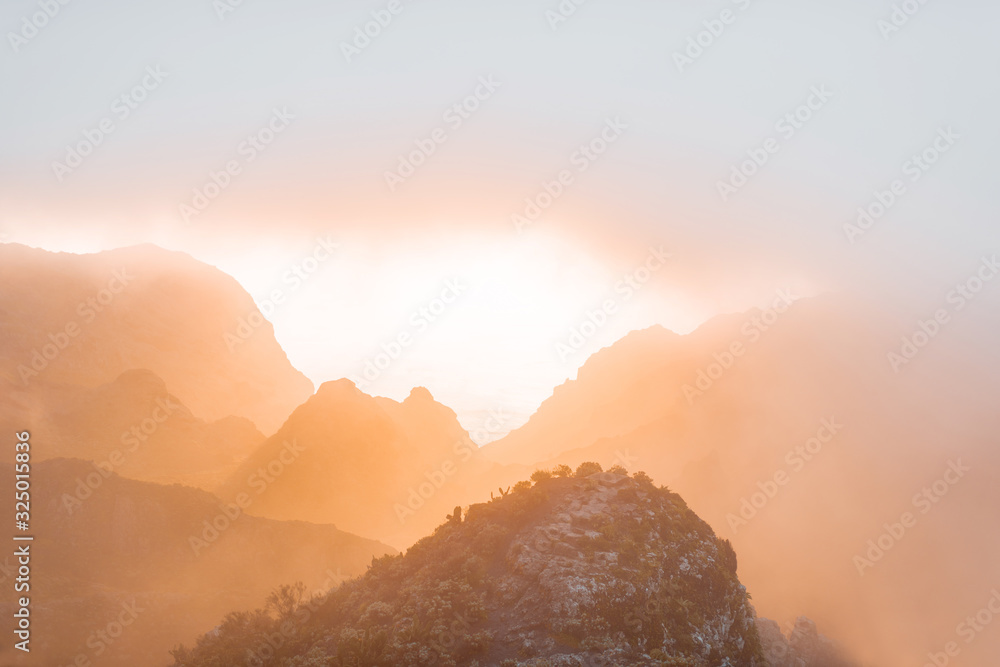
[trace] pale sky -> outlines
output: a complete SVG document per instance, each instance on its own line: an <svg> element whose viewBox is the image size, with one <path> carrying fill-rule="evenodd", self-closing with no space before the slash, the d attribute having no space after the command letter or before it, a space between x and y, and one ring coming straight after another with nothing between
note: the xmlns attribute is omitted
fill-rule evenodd
<svg viewBox="0 0 1000 667"><path fill-rule="evenodd" d="M402 399L413 385L425 385L475 430L487 409L507 408L515 426L592 352L634 329L659 323L683 333L712 315L769 302L776 289L791 287L803 296L831 289L887 290L894 298L937 301L936 291L999 246L996 195L1000 100L996 76L1000 59L995 33L1000 7L983 0L931 1L886 38L877 21L890 18L894 2L716 1L711 3L590 0L554 29L546 15L558 2L409 1L349 63L342 46L390 2L245 1L220 18L211 0L140 3L117 0L75 0L27 29L39 4L16 0L0 9L0 239L78 253L146 242L185 251L234 275L260 303L324 236L340 244L337 252L270 317L293 363L316 382L358 375L384 344L415 328L410 319L456 278L469 286L370 387L370 391ZM636 293L575 353L563 359L555 347L660 246L673 255ZM898 178L906 191L853 246L842 229ZM779 146L736 193L723 202L717 185L770 138ZM518 235L511 219L565 170L570 182L533 224ZM185 221L183 209L231 161L239 170L205 210ZM384 174L428 140L435 149L405 182L390 190ZM915 181L911 157L931 148L942 131L954 139ZM57 165L89 135L100 143L69 172ZM702 54L679 69L675 55L712 27ZM812 101L793 133L781 119ZM579 149L592 141L604 151L590 160Z"/></svg>

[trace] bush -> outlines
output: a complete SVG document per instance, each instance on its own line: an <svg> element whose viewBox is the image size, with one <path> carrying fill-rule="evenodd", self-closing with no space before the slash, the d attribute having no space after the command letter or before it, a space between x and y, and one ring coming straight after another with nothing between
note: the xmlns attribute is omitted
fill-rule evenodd
<svg viewBox="0 0 1000 667"><path fill-rule="evenodd" d="M273 591L266 600L265 605L265 610L274 615L277 619L282 621L291 616L302 602L305 589L305 585L301 582L297 582L292 585L283 585Z"/></svg>
<svg viewBox="0 0 1000 667"><path fill-rule="evenodd" d="M593 474L603 472L603 469L599 463L593 462L585 462L580 464L575 473L575 477L580 478L586 477Z"/></svg>
<svg viewBox="0 0 1000 667"><path fill-rule="evenodd" d="M573 472L569 466L564 464L560 464L553 469L552 473L557 477L568 477L572 476Z"/></svg>
<svg viewBox="0 0 1000 667"><path fill-rule="evenodd" d="M545 470L538 469L534 471L531 475L530 479L534 482L539 482L544 480L551 479L553 476L552 472Z"/></svg>
<svg viewBox="0 0 1000 667"><path fill-rule="evenodd" d="M642 485L650 486L654 486L654 483L652 479L648 474L643 471L638 471L631 476L637 482Z"/></svg>
<svg viewBox="0 0 1000 667"><path fill-rule="evenodd" d="M628 471L622 465L616 464L609 468L607 472L620 475L628 476Z"/></svg>

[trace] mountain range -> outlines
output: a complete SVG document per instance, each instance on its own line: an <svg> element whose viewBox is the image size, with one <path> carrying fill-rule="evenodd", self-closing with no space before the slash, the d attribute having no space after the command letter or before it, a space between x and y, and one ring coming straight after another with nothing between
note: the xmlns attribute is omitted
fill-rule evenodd
<svg viewBox="0 0 1000 667"><path fill-rule="evenodd" d="M417 548L431 532L437 540L502 499L497 508L548 486L573 496L604 482L552 480L510 491L535 471L593 463L638 472L671 490L646 490L647 497L687 505L739 554L740 576L763 615L788 621L806 613L864 664L895 666L916 662L952 638L951 628L982 606L1000 573L996 560L1000 493L991 483L1000 467L995 441L1000 360L984 334L999 325L997 299L985 295L900 365L891 359L927 320L901 309L889 313L857 295L820 296L761 310L718 316L685 336L656 326L630 334L590 357L521 427L481 449L473 444L452 411L418 386L403 402L367 395L346 379L326 382L317 389L291 365L266 323L234 349L225 342L240 320L259 312L236 280L187 256L146 246L80 256L0 244L0 343L0 424L8 432L31 430L39 482L36 500L40 541L39 628L66 624L41 651L59 661L73 657L93 629L72 619L99 617L136 598L158 609L107 652L119 664L167 664L167 650L216 626L227 612L258 607L281 585L301 581L309 592L333 586L329 571L341 567L337 580L363 573L371 558ZM814 626L805 621L782 631L757 623L762 644L789 655L819 651ZM356 622L387 588L357 582L350 614L329 616L331 626L371 639ZM963 652L969 662L996 653L998 641L985 633ZM486 655L491 660L524 659L508 646ZM483 632L515 632L492 617ZM489 576L514 576L502 558ZM441 533L440 522L455 515L467 519ZM145 647L155 651L159 661L137 661ZM211 540L214 521L233 525ZM505 534L522 540L526 522ZM480 538L455 536L465 549ZM626 549L617 534L611 553Z"/></svg>

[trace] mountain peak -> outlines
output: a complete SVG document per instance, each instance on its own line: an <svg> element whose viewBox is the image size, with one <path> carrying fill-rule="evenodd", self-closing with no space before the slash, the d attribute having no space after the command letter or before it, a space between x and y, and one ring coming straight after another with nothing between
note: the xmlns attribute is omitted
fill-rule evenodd
<svg viewBox="0 0 1000 667"><path fill-rule="evenodd" d="M316 392L316 396L336 396L340 397L353 394L362 394L353 381L347 378L341 378L339 379L325 382L320 385Z"/></svg>
<svg viewBox="0 0 1000 667"><path fill-rule="evenodd" d="M310 617L301 636L331 638L276 647L276 660L297 664L303 655L322 665L332 656L352 655L359 637L371 638L366 664L417 665L499 665L530 657L532 665L622 664L649 666L667 664L726 664L754 667L766 666L747 593L736 577L736 556L728 542L720 539L673 492L655 486L644 476L597 474L580 477L549 477L517 484L490 502L471 506L465 514L458 507L432 535L419 541L404 555L376 559L365 576L338 587ZM249 642L234 625L220 633L204 636L180 664L195 666L215 664L225 647Z"/></svg>
<svg viewBox="0 0 1000 667"><path fill-rule="evenodd" d="M435 402L435 400L431 393L427 388L420 386L413 388L408 396L404 401L404 403L409 401L428 402Z"/></svg>
<svg viewBox="0 0 1000 667"><path fill-rule="evenodd" d="M185 253L146 244L87 254L55 253L12 243L0 245L0 310L5 316L5 353L0 360L0 375L37 393L44 384L75 385L93 387L112 382L130 369L148 369L163 379L167 387L199 417L211 422L233 414L253 420L263 432L273 432L296 405L313 393L312 382L292 366L274 336L270 323L262 319L259 328L246 323L259 310L250 294L230 275ZM42 366L35 355L59 336L66 338L65 350ZM38 294L60 295L39 302Z"/></svg>

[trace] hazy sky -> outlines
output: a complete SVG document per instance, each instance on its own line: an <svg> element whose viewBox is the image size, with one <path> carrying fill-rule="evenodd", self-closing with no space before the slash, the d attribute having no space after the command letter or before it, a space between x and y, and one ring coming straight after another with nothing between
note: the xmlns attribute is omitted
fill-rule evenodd
<svg viewBox="0 0 1000 667"><path fill-rule="evenodd" d="M927 2L897 30L886 30L894 2L719 1L710 3L588 0L564 21L553 20L559 1L265 2L83 0L69 2L47 19L40 3L16 0L0 10L0 234L4 240L77 253L149 241L185 251L236 276L260 303L277 287L288 297L270 318L293 362L315 381L361 375L366 363L401 334L413 334L411 344L368 390L400 398L418 383L460 411L466 427L477 428L478 410L503 407L522 416L594 351L635 328L657 323L686 332L711 315L769 301L777 289L791 287L799 296L849 286L934 303L948 282L967 276L982 254L999 249L996 196L1000 101L996 76L1000 55L995 36L1000 7L983 0ZM899 178L902 187L886 214L851 244L843 227ZM568 357L556 347L609 297L619 310ZM312 253L318 236L339 243L337 253L300 287L282 278ZM616 286L661 247L673 256L628 298ZM422 330L413 318L445 289L449 279L467 287L434 323ZM552 205L519 233L511 219L563 175ZM184 210L229 162L236 172L202 212L186 216ZM751 155L768 159L724 202L718 184ZM410 177L385 179L418 144L432 147ZM936 162L925 170L911 160L927 149ZM677 61L698 35L706 46ZM89 153L74 167L71 147ZM375 38L354 41L367 24Z"/></svg>

